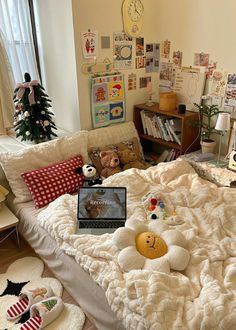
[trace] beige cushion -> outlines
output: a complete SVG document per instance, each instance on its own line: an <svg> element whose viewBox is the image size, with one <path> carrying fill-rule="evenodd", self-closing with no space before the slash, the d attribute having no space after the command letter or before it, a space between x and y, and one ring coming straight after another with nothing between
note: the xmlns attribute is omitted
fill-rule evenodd
<svg viewBox="0 0 236 330"><path fill-rule="evenodd" d="M14 201L16 203L25 202L32 199L28 189L21 176L22 172L23 173L63 161L79 154L82 156L84 163L88 163L87 143L88 135L88 131L81 131L68 136L62 137L51 141L31 146L17 152L8 152L0 154L0 161L11 188L16 197Z"/></svg>
<svg viewBox="0 0 236 330"><path fill-rule="evenodd" d="M116 144L120 142L132 139L134 137L136 137L139 142L139 137L137 131L133 122L129 121L124 123L118 124L111 126L99 128L89 131L88 136L88 148L90 149L93 147L103 147L108 145L109 144Z"/></svg>

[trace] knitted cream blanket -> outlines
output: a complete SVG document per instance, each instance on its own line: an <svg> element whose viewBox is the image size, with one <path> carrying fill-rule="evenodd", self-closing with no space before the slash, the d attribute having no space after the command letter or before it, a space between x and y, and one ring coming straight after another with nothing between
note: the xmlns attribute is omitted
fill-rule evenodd
<svg viewBox="0 0 236 330"><path fill-rule="evenodd" d="M44 210L40 213L38 219L40 223L55 239L60 247L67 253L74 256L76 260L104 290L109 304L111 308L127 329L141 330L146 329L158 330L169 329L189 329L193 330L206 329L236 329L236 190L228 188L219 188L213 184L200 178L189 164L182 159L143 170L131 169L113 176L104 181L104 186L127 186L128 192L128 218L146 221L146 214L141 202L142 196L151 191L158 191L166 205L167 213L174 211L185 221L180 225L176 226L185 236L188 241L188 249L191 255L190 263L183 273L171 271L170 275L156 271L142 270L133 270L127 273L122 272L117 262L118 249L112 244L112 234L106 234L101 236L85 235L75 235L77 207L77 196L64 195L53 202Z"/></svg>

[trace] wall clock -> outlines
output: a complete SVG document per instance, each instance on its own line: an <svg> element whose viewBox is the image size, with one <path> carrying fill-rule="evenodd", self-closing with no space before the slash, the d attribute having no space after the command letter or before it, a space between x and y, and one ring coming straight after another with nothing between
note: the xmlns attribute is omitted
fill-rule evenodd
<svg viewBox="0 0 236 330"><path fill-rule="evenodd" d="M122 10L123 20L124 30L127 35L131 37L136 37L140 36L140 34L143 24L144 11L144 7L141 1L142 0L124 0L122 6Z"/></svg>

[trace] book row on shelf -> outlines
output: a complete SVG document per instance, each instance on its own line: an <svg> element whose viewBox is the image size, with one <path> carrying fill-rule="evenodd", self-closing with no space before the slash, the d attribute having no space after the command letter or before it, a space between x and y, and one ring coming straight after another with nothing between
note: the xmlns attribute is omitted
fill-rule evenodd
<svg viewBox="0 0 236 330"><path fill-rule="evenodd" d="M178 118L157 114L146 110L141 110L140 113L143 129L144 134L150 135L151 136L155 138L159 138L164 140L167 141L171 141L181 145L181 120Z"/></svg>
<svg viewBox="0 0 236 330"><path fill-rule="evenodd" d="M153 152L146 154L145 155L145 161L151 165L155 165L160 163L163 162L168 162L177 159L180 155L180 151L177 149L171 148L173 149L166 149L160 154L155 153L157 152Z"/></svg>

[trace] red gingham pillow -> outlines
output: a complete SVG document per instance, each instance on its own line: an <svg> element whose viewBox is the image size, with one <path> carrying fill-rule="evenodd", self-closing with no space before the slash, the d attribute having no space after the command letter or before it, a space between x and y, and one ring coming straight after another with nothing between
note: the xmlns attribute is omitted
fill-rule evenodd
<svg viewBox="0 0 236 330"><path fill-rule="evenodd" d="M46 205L60 196L66 193L72 193L76 191L79 186L82 186L83 182L83 175L78 175L75 171L76 168L83 165L82 157L79 155L65 161L42 168L21 174L30 192L36 208L40 208Z"/></svg>

